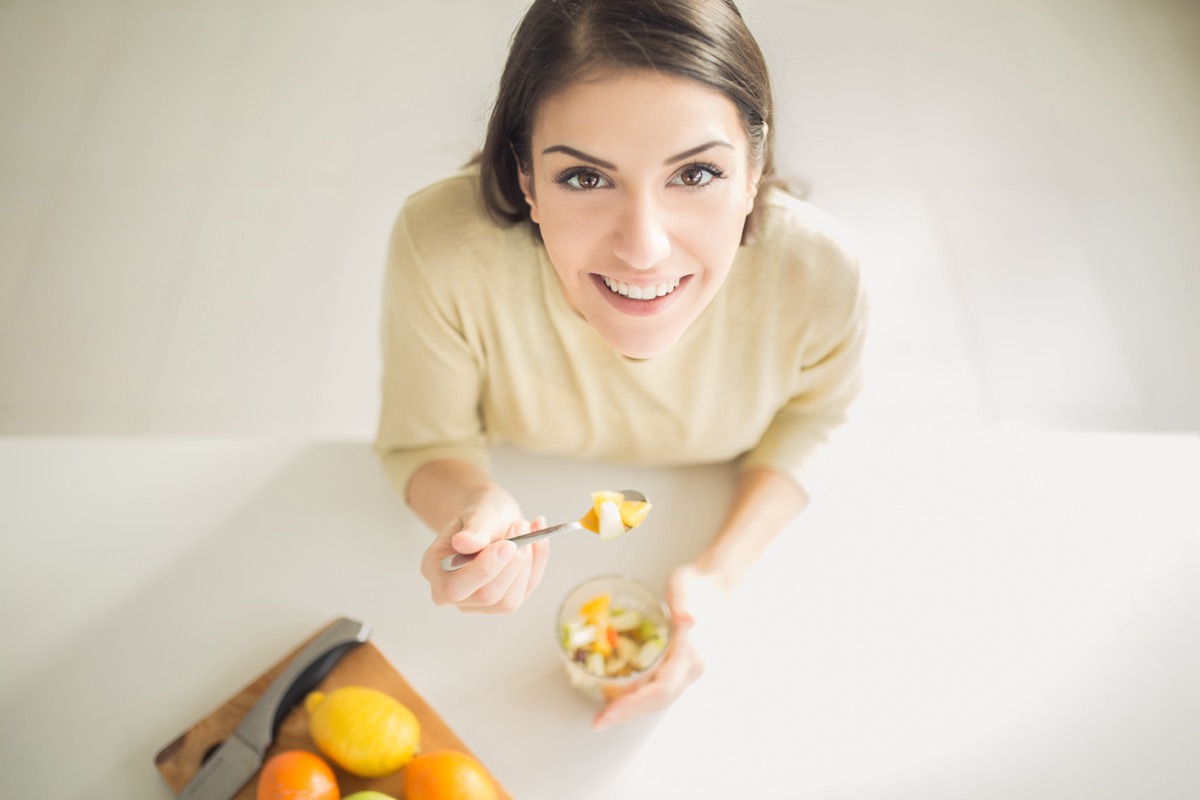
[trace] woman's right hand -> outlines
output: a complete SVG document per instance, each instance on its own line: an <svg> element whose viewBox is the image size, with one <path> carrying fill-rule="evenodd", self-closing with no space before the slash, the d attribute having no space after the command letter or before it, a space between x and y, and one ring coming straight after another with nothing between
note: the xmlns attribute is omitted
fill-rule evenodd
<svg viewBox="0 0 1200 800"><path fill-rule="evenodd" d="M546 539L520 548L507 539L545 527L544 517L528 522L507 510L494 506L478 506L464 513L439 534L424 554L420 572L430 582L433 601L439 605L455 605L463 612L506 613L516 610L534 590L542 578L548 557L549 543ZM456 553L478 553L472 562L453 572L444 571L440 562Z"/></svg>

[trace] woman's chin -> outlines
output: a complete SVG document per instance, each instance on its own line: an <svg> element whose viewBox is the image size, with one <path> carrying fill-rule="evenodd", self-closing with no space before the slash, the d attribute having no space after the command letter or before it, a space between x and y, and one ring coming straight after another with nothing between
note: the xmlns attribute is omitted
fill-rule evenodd
<svg viewBox="0 0 1200 800"><path fill-rule="evenodd" d="M682 332L671 332L657 331L650 333L639 333L627 331L602 333L603 338L619 353L629 359L640 360L652 359L669 351L678 341Z"/></svg>

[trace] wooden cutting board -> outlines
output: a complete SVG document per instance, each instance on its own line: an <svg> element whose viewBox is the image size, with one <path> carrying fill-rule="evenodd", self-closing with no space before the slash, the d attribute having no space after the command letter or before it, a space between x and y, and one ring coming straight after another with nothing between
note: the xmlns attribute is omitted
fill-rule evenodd
<svg viewBox="0 0 1200 800"><path fill-rule="evenodd" d="M156 756L155 763L167 784L178 793L199 770L206 757L233 732L241 720L294 656L322 632L318 631L236 695L162 749ZM449 727L371 642L367 641L351 649L336 665L318 688L326 693L342 686L367 686L387 693L409 708L421 725L421 751L426 752L446 748L472 753ZM308 733L308 716L301 703L285 719L266 758L286 750L298 749L318 752ZM373 789L402 800L404 770L380 778L368 779L352 775L332 764L343 796L355 791ZM257 780L253 778L236 796L236 800L255 800ZM507 800L512 798L497 781L500 797Z"/></svg>

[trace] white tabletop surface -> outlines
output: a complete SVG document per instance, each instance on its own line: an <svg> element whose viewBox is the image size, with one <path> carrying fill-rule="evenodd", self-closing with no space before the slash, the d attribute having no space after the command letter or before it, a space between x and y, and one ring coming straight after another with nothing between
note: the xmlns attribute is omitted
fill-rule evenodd
<svg viewBox="0 0 1200 800"><path fill-rule="evenodd" d="M596 734L588 725L593 709L570 689L557 661L552 628L556 605L574 582L618 570L660 585L668 569L708 539L730 495L728 467L649 470L565 462L499 450L495 469L528 511L561 521L578 515L594 488L642 488L656 504L646 529L608 544L584 536L556 538L544 584L519 612L499 618L434 607L415 565L430 536L393 495L365 442L258 442L128 439L0 439L0 598L0 770L5 798L170 798L152 763L158 750L335 616L369 621L376 645L518 798L1090 798L1190 798L1200 796L1200 439L1191 437L952 431L848 431L812 478L813 505L775 543L739 595L700 624L709 671L669 712Z"/></svg>

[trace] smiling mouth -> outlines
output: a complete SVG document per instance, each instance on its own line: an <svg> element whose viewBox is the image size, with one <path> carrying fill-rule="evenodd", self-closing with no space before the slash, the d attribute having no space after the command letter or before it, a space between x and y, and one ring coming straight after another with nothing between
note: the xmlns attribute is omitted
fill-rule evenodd
<svg viewBox="0 0 1200 800"><path fill-rule="evenodd" d="M604 284L610 291L623 297L635 300L653 300L670 294L681 284L681 279L677 278L672 280L646 286L637 286L613 279L607 276L601 276Z"/></svg>

